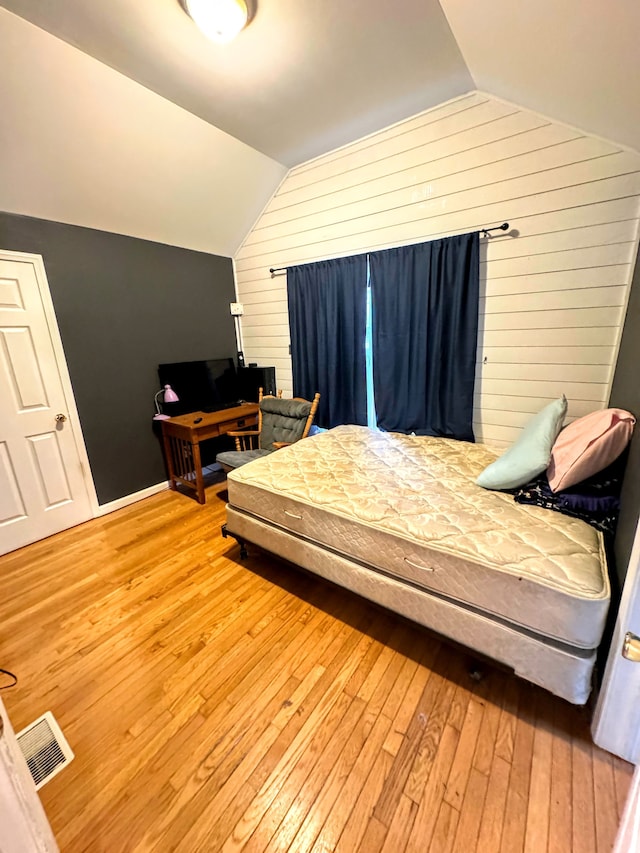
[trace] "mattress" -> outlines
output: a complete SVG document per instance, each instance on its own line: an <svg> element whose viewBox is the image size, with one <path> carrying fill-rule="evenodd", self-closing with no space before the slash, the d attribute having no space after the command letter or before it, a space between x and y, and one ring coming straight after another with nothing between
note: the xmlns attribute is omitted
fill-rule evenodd
<svg viewBox="0 0 640 853"><path fill-rule="evenodd" d="M436 596L550 642L578 650L593 650L599 645L608 609L610 590L601 534L584 522L540 508L516 504L510 494L486 491L473 483L478 473L498 455L486 446L443 439L382 433L355 426L342 426L303 441L237 469L228 476L229 503L232 510L289 533L395 581Z"/></svg>

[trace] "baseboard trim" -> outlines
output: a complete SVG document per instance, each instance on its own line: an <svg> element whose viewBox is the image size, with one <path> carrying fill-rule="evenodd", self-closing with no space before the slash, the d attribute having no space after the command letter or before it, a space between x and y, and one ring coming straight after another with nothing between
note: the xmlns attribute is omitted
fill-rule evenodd
<svg viewBox="0 0 640 853"><path fill-rule="evenodd" d="M95 517L100 517L125 507L129 505L166 490L169 486L168 482L163 482L152 486L151 486L132 494L124 496L108 503L98 506Z"/></svg>

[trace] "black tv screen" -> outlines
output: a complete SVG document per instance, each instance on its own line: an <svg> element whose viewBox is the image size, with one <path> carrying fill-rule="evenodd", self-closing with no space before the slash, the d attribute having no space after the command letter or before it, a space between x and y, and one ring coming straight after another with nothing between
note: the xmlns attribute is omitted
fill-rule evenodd
<svg viewBox="0 0 640 853"><path fill-rule="evenodd" d="M162 364L157 367L161 386L169 384L180 399L176 403L164 403L162 407L164 414L174 416L200 410L211 411L225 408L237 402L239 397L238 382L234 360L230 358Z"/></svg>

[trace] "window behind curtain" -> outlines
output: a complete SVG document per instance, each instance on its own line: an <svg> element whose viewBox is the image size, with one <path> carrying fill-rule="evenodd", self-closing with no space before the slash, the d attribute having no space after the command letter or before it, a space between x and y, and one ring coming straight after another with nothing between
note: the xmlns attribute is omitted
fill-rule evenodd
<svg viewBox="0 0 640 853"><path fill-rule="evenodd" d="M367 300L367 260L365 255L361 255L287 268L287 286L294 394L311 400L317 390L322 394L315 423L325 428L347 423L366 425L367 421L367 388L365 352Z"/></svg>
<svg viewBox="0 0 640 853"><path fill-rule="evenodd" d="M344 423L366 424L386 430L450 437L474 441L472 419L478 320L479 274L479 235L474 233L378 252L287 268L287 282L295 394L311 399L317 389L322 394L317 423L329 427Z"/></svg>
<svg viewBox="0 0 640 853"><path fill-rule="evenodd" d="M375 400L379 427L385 430L446 437L474 441L472 422L478 323L479 285L479 233L473 233L369 254L372 303L372 351Z"/></svg>

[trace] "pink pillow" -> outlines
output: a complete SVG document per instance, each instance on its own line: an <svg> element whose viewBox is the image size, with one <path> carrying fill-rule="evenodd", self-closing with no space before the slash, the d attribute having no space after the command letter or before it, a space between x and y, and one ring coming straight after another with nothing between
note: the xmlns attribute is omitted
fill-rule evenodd
<svg viewBox="0 0 640 853"><path fill-rule="evenodd" d="M611 408L594 412L576 420L561 431L552 448L551 461L547 471L548 480L552 491L557 492L570 487L601 471L614 461L624 450L632 435L635 419L629 412L619 409Z"/></svg>

